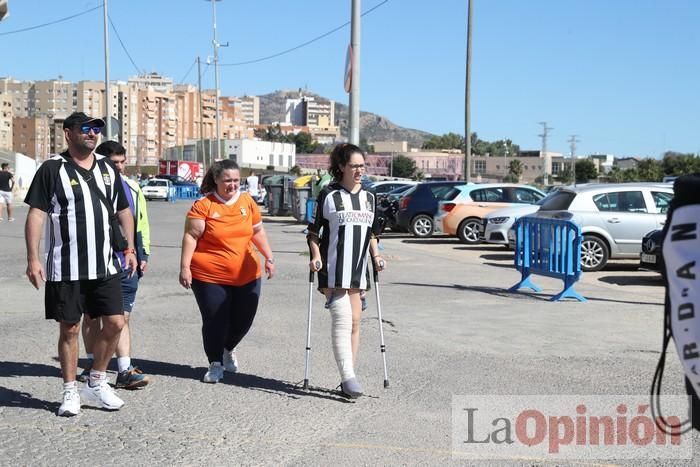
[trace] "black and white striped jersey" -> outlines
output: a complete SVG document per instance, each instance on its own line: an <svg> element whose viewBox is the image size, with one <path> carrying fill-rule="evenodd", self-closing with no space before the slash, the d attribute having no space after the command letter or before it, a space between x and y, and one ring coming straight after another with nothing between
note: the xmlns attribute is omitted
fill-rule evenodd
<svg viewBox="0 0 700 467"><path fill-rule="evenodd" d="M119 262L111 247L108 209L97 195L90 189L89 184L101 191L112 203L114 212L130 207L124 194L120 176L108 158L95 153L95 162L90 170L79 169L67 153L52 156L38 168L24 201L30 206L46 212L48 216L44 236L46 260L46 280L51 281L68 281L105 278L119 273L121 269Z"/></svg>
<svg viewBox="0 0 700 467"><path fill-rule="evenodd" d="M333 182L323 189L318 196L315 216L308 228L310 235L320 238L320 249L324 267L318 272L320 288L368 289L367 273L367 253L374 225L376 208L374 194L361 189L356 193L350 193L337 183Z"/></svg>

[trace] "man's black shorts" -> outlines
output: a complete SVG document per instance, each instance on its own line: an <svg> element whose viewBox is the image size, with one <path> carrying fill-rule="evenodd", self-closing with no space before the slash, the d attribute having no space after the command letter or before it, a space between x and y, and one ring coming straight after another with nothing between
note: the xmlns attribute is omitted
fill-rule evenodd
<svg viewBox="0 0 700 467"><path fill-rule="evenodd" d="M82 315L87 313L92 319L101 316L123 314L121 282L121 274L117 274L107 278L89 280L46 282L45 289L45 318L70 323L76 323L80 322Z"/></svg>

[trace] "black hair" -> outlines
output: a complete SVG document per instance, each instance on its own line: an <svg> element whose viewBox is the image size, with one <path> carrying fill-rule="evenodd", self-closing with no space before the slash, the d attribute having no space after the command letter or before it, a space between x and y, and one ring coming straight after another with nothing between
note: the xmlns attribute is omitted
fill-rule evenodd
<svg viewBox="0 0 700 467"><path fill-rule="evenodd" d="M206 194L214 191L216 186L216 179L226 170L240 170L238 164L234 161L230 159L223 159L223 160L214 162L207 171L203 179L200 189L201 194Z"/></svg>
<svg viewBox="0 0 700 467"><path fill-rule="evenodd" d="M0 167L1 169L5 169L9 167L9 163L2 163L2 165Z"/></svg>
<svg viewBox="0 0 700 467"><path fill-rule="evenodd" d="M115 141L108 140L101 143L95 150L96 153L109 157L113 155L126 155L126 149L119 143Z"/></svg>
<svg viewBox="0 0 700 467"><path fill-rule="evenodd" d="M341 168L347 164L354 153L358 153L362 155L363 159L365 158L365 154L358 146L347 143L343 143L336 146L333 150L330 156L330 164L329 171L336 181L341 181L343 174Z"/></svg>

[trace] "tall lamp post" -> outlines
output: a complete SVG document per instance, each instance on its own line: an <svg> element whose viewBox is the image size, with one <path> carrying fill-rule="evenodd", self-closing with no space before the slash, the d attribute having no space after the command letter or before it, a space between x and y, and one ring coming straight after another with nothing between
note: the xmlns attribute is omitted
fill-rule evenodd
<svg viewBox="0 0 700 467"><path fill-rule="evenodd" d="M108 21L108 0L103 0L104 41L105 81L105 140L111 140L111 95L110 80L109 57L109 44Z"/></svg>
<svg viewBox="0 0 700 467"><path fill-rule="evenodd" d="M215 118L216 138L216 158L220 160L220 129L219 100L220 96L219 83L219 74L218 51L219 47L224 46L224 47L228 46L228 43L222 44L218 42L217 35L216 3L222 0L204 0L212 3L213 38L212 45L213 43L214 54L213 59L215 71L215 91L216 95L215 110L216 114ZM211 152L210 154L210 160L211 158Z"/></svg>

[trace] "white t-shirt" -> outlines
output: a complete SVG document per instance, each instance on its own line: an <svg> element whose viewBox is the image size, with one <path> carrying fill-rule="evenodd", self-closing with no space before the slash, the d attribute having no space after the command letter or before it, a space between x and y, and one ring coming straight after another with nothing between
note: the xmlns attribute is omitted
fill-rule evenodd
<svg viewBox="0 0 700 467"><path fill-rule="evenodd" d="M246 178L248 188L248 192L251 196L256 197L259 195L259 189L258 176L256 175L252 175Z"/></svg>

